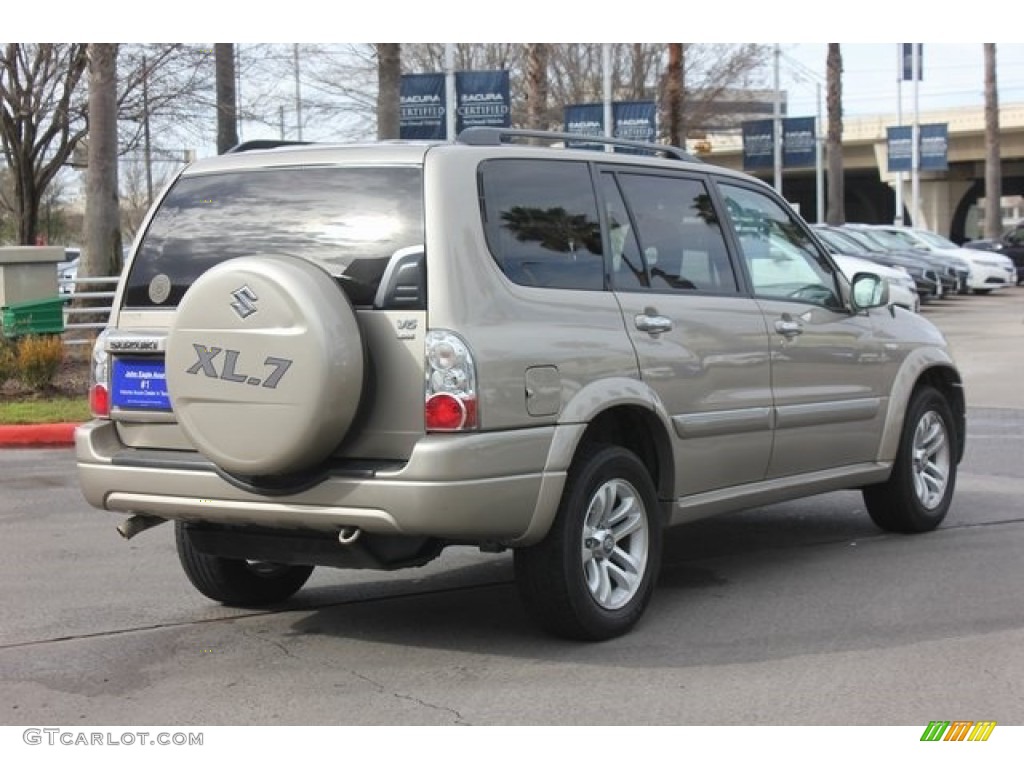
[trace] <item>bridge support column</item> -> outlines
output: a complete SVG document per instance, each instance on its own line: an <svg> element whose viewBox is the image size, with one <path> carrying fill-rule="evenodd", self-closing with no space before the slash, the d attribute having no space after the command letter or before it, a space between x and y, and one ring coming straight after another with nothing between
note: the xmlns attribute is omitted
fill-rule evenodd
<svg viewBox="0 0 1024 768"><path fill-rule="evenodd" d="M929 230L948 237L951 231L952 220L960 200L972 187L972 182L956 179L949 179L937 174L924 174L919 181L919 207L917 211L911 210L911 186L909 178L905 178L903 186L903 201L909 215L908 225ZM891 173L885 180L892 188L896 187L896 175Z"/></svg>

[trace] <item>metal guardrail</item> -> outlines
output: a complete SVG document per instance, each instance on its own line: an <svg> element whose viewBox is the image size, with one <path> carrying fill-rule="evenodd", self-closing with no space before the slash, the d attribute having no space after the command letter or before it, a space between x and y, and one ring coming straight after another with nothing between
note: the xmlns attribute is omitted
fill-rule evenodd
<svg viewBox="0 0 1024 768"><path fill-rule="evenodd" d="M59 282L60 295L66 302L63 309L65 330L64 345L92 344L92 333L82 335L74 332L81 331L99 331L107 326L119 277L101 277L62 279Z"/></svg>

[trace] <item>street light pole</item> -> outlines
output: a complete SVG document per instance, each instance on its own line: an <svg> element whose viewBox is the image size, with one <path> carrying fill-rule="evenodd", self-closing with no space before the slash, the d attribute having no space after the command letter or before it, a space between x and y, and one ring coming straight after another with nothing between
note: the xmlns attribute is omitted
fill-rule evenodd
<svg viewBox="0 0 1024 768"><path fill-rule="evenodd" d="M445 43L444 51L445 59L445 83L446 103L445 107L446 127L446 140L453 141L456 137L456 110L457 102L456 97L455 56L454 43Z"/></svg>
<svg viewBox="0 0 1024 768"><path fill-rule="evenodd" d="M604 121L604 136L610 139L614 134L613 120L612 93L611 54L610 44L604 43L601 50L602 56L603 109ZM615 148L610 144L606 143L604 148L606 152L611 152Z"/></svg>
<svg viewBox="0 0 1024 768"><path fill-rule="evenodd" d="M903 189L904 179L903 171L898 171L896 187L894 225L901 226L905 223L904 214ZM898 61L897 76L897 126L902 126L902 86L904 66L903 61L903 44L897 44Z"/></svg>
<svg viewBox="0 0 1024 768"><path fill-rule="evenodd" d="M912 175L911 194L912 198L911 215L911 226L923 226L924 222L920 220L919 214L920 194L920 135L919 112L919 85L921 64L920 59L920 44L914 43L912 47L913 108L912 145L912 156L911 171Z"/></svg>
<svg viewBox="0 0 1024 768"><path fill-rule="evenodd" d="M781 195L783 190L782 135L780 75L780 47L777 42L774 46L774 93L773 116L773 147L774 169L774 188Z"/></svg>
<svg viewBox="0 0 1024 768"><path fill-rule="evenodd" d="M302 103L300 79L300 71L299 44L293 44L294 64L295 93L296 109L297 135L297 140L302 141L303 132L302 131Z"/></svg>

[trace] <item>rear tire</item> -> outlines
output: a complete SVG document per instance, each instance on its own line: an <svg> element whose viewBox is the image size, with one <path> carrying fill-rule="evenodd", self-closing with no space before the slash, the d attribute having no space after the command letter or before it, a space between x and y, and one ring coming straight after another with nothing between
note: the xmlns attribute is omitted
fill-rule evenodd
<svg viewBox="0 0 1024 768"><path fill-rule="evenodd" d="M946 516L952 499L957 473L955 428L951 409L945 397L933 387L925 386L915 390L908 406L896 459L889 480L863 489L863 497L869 514L876 525L887 531L905 533L927 532L938 526Z"/></svg>
<svg viewBox="0 0 1024 768"><path fill-rule="evenodd" d="M230 606L247 607L257 607L281 602L290 597L304 585L313 571L313 566L287 565L225 558L203 553L197 550L191 540L187 523L175 521L175 539L180 562L189 580L198 591L209 598Z"/></svg>
<svg viewBox="0 0 1024 768"><path fill-rule="evenodd" d="M546 631L561 637L580 640L604 640L624 634L638 622L649 601L659 572L662 544L662 527L655 488L645 465L632 453L619 447L599 445L587 447L571 466L557 516L546 538L536 545L515 550L515 578L528 611Z"/></svg>

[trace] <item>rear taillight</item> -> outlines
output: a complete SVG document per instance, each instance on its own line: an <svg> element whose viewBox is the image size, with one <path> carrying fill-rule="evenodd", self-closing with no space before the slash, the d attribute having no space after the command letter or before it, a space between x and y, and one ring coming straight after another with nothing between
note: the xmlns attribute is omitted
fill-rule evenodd
<svg viewBox="0 0 1024 768"><path fill-rule="evenodd" d="M478 425L478 414L475 365L467 344L456 334L449 331L433 330L427 333L425 340L426 369L425 374L425 426L428 431L462 431L476 429Z"/></svg>
<svg viewBox="0 0 1024 768"><path fill-rule="evenodd" d="M110 411L109 384L109 356L105 348L107 332L105 329L99 334L93 347L91 360L90 373L89 402L92 415L98 418L108 418Z"/></svg>

